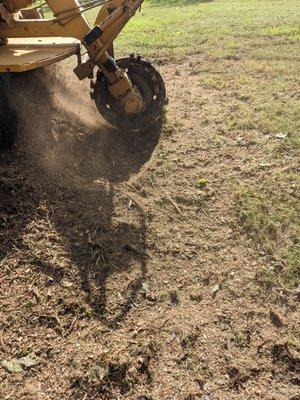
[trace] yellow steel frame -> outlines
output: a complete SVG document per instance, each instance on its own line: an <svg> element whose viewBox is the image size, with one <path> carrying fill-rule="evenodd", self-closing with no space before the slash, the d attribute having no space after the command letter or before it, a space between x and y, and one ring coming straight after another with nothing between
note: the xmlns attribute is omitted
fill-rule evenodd
<svg viewBox="0 0 300 400"><path fill-rule="evenodd" d="M88 61L81 64L76 73L81 79L91 75L91 68L98 66L105 76L108 83L111 94L116 97L122 98L123 107L130 112L138 111L142 106L140 96L133 87L125 71L120 70L116 65L107 50L109 49L115 39L129 20L141 6L144 0L111 0L106 2L100 10L95 22L95 26L91 29L83 13L84 10L77 0L47 0L46 2L54 14L54 19L38 19L34 20L30 19L25 20L19 19L15 19L9 24L4 21L0 21L0 39L50 37L74 38L80 40L82 44L86 47L89 57Z"/></svg>
<svg viewBox="0 0 300 400"><path fill-rule="evenodd" d="M72 37L81 40L91 29L84 15L76 13L76 10L82 10L77 0L47 0L46 2L56 17L52 19L34 20L15 20L14 24L10 26L4 21L0 23L0 38L49 37ZM103 42L108 40L112 41L120 32L127 22L141 5L144 0L111 0L103 5L95 21L98 26L112 15L107 10L114 9L122 9L122 12L117 20L105 31L105 35L101 38Z"/></svg>

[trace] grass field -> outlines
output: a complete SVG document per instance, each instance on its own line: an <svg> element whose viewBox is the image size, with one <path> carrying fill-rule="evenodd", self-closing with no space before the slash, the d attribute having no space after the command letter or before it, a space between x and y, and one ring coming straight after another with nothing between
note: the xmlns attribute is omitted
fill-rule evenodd
<svg viewBox="0 0 300 400"><path fill-rule="evenodd" d="M122 52L142 52L145 56L161 58L171 56L176 59L182 57L186 54L204 54L210 57L229 59L233 58L244 58L262 61L270 59L278 61L283 59L282 47L286 48L284 58L292 60L296 57L297 50L294 45L300 37L300 30L299 26L300 14L299 1L267 1L253 0L249 1L239 0L233 2L222 0L216 1L167 2L169 1L145 2L141 13L132 21L118 40L118 49ZM272 37L272 46L268 49L268 43Z"/></svg>
<svg viewBox="0 0 300 400"><path fill-rule="evenodd" d="M227 92L231 87L234 91L233 96L239 100L237 112L224 120L227 129L238 134L249 132L254 135L258 133L278 139L276 143L270 139L270 145L266 146L266 152L281 154L282 158L291 153L293 157L300 157L300 117L299 94L300 30L300 5L298 1L275 1L245 0L231 1L221 0L217 1L162 1L146 2L140 14L129 25L117 41L117 52L121 55L137 52L160 61L173 59L175 63L192 54L199 56L199 70L202 87ZM250 188L242 188L238 195L238 205L242 220L251 235L257 238L267 250L278 255L286 261L286 269L284 273L284 281L289 286L298 285L300 276L300 211L299 207L300 185L296 170L288 171L274 174L270 174ZM202 60L209 66L205 70L201 69ZM179 71L181 67L175 64L174 68Z"/></svg>
<svg viewBox="0 0 300 400"><path fill-rule="evenodd" d="M300 342L299 316L300 216L299 36L300 2L292 0L237 0L169 1L147 1L116 42L118 57L135 51L153 60L164 78L169 98L163 129L139 135L115 129L105 124L90 101L89 81L78 82L72 71L76 60L70 59L57 66L30 74L14 76L11 82L14 100L20 116L17 148L0 156L0 400L299 400Z"/></svg>

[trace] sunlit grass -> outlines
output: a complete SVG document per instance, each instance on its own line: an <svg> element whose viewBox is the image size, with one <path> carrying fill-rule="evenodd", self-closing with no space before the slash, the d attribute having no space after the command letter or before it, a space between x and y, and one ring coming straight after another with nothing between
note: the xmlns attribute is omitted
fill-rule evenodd
<svg viewBox="0 0 300 400"><path fill-rule="evenodd" d="M299 193L300 195L300 180L298 175L292 174L279 174L268 180L261 182L255 187L244 188L238 195L238 202L239 214L242 222L253 239L262 245L264 249L281 261L282 263L278 272L285 284L289 287L294 287L299 284L300 276L300 210Z"/></svg>
<svg viewBox="0 0 300 400"><path fill-rule="evenodd" d="M145 2L142 8L142 12L137 14L129 23L116 42L119 53L142 52L145 56L160 57L168 56L181 57L188 53L204 52L213 56L217 56L229 50L238 50L250 41L268 41L273 38L282 40L285 46L290 46L291 42L299 39L300 3L295 0L286 1L256 0L239 0L234 1L225 0L217 1L167 1ZM88 12L88 17L91 22L95 17L96 11Z"/></svg>

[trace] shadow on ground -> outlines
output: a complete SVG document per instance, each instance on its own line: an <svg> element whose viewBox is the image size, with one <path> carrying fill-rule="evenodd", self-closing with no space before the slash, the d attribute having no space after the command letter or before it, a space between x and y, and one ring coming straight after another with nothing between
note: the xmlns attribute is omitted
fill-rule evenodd
<svg viewBox="0 0 300 400"><path fill-rule="evenodd" d="M54 77L47 72L37 72L14 77L12 84L16 105L20 115L20 126L17 150L0 155L0 188L1 192L0 215L0 263L5 263L13 248L30 255L30 265L57 283L67 278L79 283L78 290L85 293L85 298L93 310L93 314L111 327L116 327L121 322L133 305L140 290L147 271L147 216L144 209L126 187L125 183L149 161L159 139L159 131L146 133L142 135L125 133L106 126L92 109L82 86L71 88L60 83L59 88L54 87ZM124 281L124 274L129 279L122 291L122 307L112 313L108 311L107 279L118 280L119 274ZM50 246L51 240L60 244L66 251L72 265L71 269L67 267L68 263L52 261L62 258L54 243ZM53 238L49 235L48 245L44 244L40 252L34 250L47 234L49 227L58 234ZM72 270L75 265L78 272Z"/></svg>

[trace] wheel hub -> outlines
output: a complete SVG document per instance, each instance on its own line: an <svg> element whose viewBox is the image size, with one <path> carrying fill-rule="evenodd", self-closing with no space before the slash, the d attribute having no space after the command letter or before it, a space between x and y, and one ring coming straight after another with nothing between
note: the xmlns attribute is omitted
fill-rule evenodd
<svg viewBox="0 0 300 400"><path fill-rule="evenodd" d="M135 57L131 57L115 61L117 65L126 72L133 85L134 91L128 93L121 99L117 99L110 94L104 75L100 72L97 77L94 87L93 97L100 114L111 124L119 128L131 130L143 130L154 125L160 124L163 118L163 110L166 103L166 92L163 80L159 73L150 63Z"/></svg>
<svg viewBox="0 0 300 400"><path fill-rule="evenodd" d="M134 115L139 113L143 111L144 105L143 99L139 91L135 86L131 91L124 95L120 101L125 113L128 115Z"/></svg>

